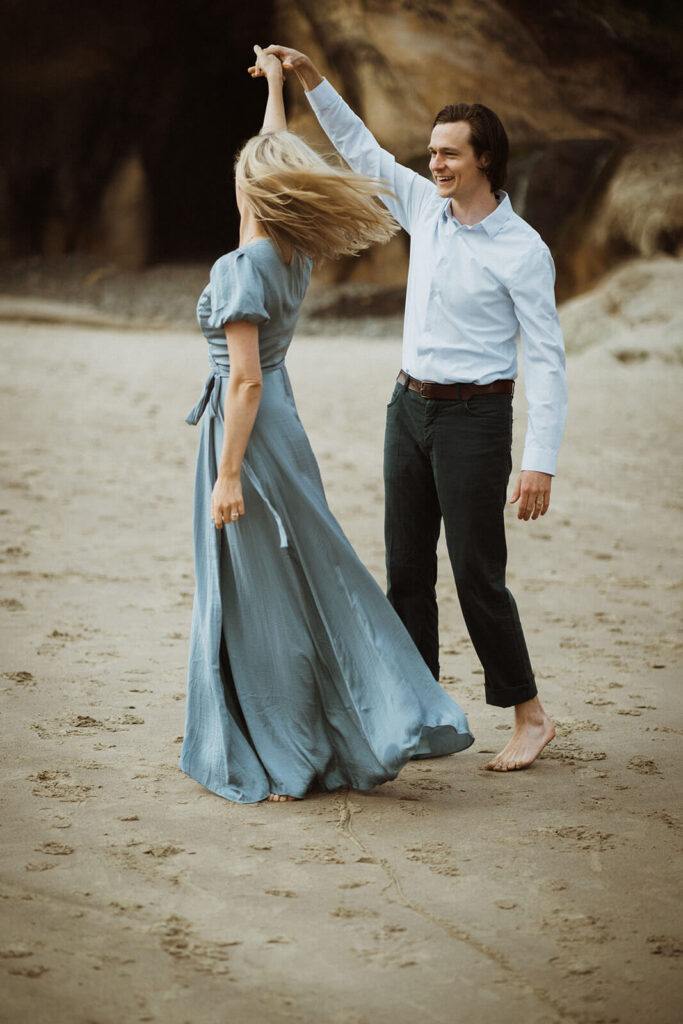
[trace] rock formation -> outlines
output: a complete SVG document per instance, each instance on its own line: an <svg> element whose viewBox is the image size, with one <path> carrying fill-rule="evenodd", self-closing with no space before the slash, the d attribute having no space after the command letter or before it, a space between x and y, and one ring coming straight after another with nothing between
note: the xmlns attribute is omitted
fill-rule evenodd
<svg viewBox="0 0 683 1024"><path fill-rule="evenodd" d="M427 136L433 115L446 102L476 99L493 107L504 119L512 144L509 190L516 209L541 231L555 254L560 298L586 287L623 255L679 251L683 219L676 183L683 151L676 141L683 120L677 60L682 34L682 10L676 0L564 0L553 5L536 0L270 0L251 7L235 0L180 0L163 10L154 0L122 0L110 9L95 0L70 5L4 0L0 30L0 85L4 99L0 120L0 258L85 251L128 267L160 259L208 258L234 245L236 227L231 182L232 157L239 144L258 127L264 87L245 76L253 42L281 41L308 50L381 140L400 160L424 172ZM405 277L407 242L399 236L387 248L327 269L327 280L399 284ZM292 126L328 150L296 82L287 85Z"/></svg>
<svg viewBox="0 0 683 1024"><path fill-rule="evenodd" d="M624 255L679 250L683 236L683 212L674 195L675 168L680 162L679 138L683 114L676 54L680 47L683 23L679 6L664 0L649 3L576 0L550 5L534 0L305 0L280 0L276 15L280 41L308 50L385 146L403 162L426 173L426 142L433 115L447 102L478 100L492 107L503 119L511 140L509 188L514 207L536 227L552 247L558 270L558 295L561 299L587 286ZM290 87L293 126L321 145L325 144L296 83ZM339 280L362 280L383 275L381 253L368 260L344 263L330 275ZM391 285L405 274L406 247L398 257L399 239L382 278ZM646 164L650 169L643 192L629 185ZM656 209L647 215L650 231L632 227L646 216L636 209L645 204Z"/></svg>

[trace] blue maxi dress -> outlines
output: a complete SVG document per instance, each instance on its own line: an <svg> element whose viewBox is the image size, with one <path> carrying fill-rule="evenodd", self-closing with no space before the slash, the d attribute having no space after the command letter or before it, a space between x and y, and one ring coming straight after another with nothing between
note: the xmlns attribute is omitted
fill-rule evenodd
<svg viewBox="0 0 683 1024"><path fill-rule="evenodd" d="M202 396L186 420L195 425L202 419L195 481L194 540L196 585L190 641L186 725L179 768L210 790L236 802L260 802L272 792L302 798L311 786L330 791L343 786L364 791L395 777L410 758L446 755L467 748L473 741L463 712L434 680L393 608L355 553L327 505L318 466L298 415L284 360L310 277L311 261L298 257L287 267L266 238L219 258L196 308L199 322L208 344L211 371ZM262 396L241 472L246 515L217 532L210 518L210 504L223 442L223 415L229 366L224 324L244 320L258 325L263 384Z"/></svg>

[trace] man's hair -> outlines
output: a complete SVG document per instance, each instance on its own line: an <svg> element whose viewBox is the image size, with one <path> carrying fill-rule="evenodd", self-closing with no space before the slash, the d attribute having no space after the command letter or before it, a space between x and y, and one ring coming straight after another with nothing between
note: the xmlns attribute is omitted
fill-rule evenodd
<svg viewBox="0 0 683 1024"><path fill-rule="evenodd" d="M432 125L465 121L470 127L470 141L477 160L481 160L486 154L488 158L483 169L493 191L503 188L507 177L507 164L509 152L509 144L506 132L498 116L489 108L481 104L460 103L453 105L447 105L437 115Z"/></svg>

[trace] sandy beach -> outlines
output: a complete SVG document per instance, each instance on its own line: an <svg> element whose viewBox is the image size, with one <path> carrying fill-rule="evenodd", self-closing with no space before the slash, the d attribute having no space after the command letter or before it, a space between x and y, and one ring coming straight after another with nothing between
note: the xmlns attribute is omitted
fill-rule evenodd
<svg viewBox="0 0 683 1024"><path fill-rule="evenodd" d="M0 524L1 685L3 709L1 1019L12 1024L281 1024L499 1023L672 1024L680 1019L679 809L681 712L680 565L675 546L681 529L680 392L681 262L665 259L629 266L563 310L569 353L570 413L549 515L535 523L520 523L508 509L509 581L518 602L543 702L557 723L558 737L531 770L503 775L482 770L509 735L511 712L485 707L480 669L464 629L444 551L439 562L444 684L466 710L477 742L463 755L409 765L397 780L367 794L342 791L291 804L234 805L207 792L176 768L183 729L186 655L193 589L191 506L197 431L183 423L207 376L205 343L197 330L137 330L10 318L0 323L2 436ZM400 341L350 334L295 339L288 362L300 413L318 457L330 505L371 573L384 585L382 458L384 411L400 361ZM522 387L515 398L515 459L518 466L526 421Z"/></svg>

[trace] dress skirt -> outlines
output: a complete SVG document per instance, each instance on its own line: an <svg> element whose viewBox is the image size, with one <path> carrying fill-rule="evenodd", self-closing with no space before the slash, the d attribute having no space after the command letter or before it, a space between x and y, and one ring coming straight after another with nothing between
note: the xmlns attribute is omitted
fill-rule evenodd
<svg viewBox="0 0 683 1024"><path fill-rule="evenodd" d="M186 723L180 768L211 791L236 802L259 802L272 793L303 797L309 788L366 790L395 777L410 758L447 755L467 748L473 741L463 712L434 680L393 608L355 553L327 505L318 466L297 412L285 364L264 371L262 397L241 470L246 515L217 532L210 518L211 496L223 443L226 378L217 371L208 379L204 395L187 420L196 423L203 415L195 481L194 534L196 588L190 642Z"/></svg>

